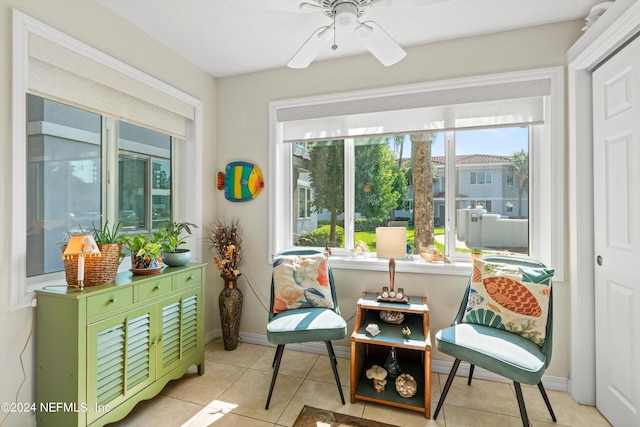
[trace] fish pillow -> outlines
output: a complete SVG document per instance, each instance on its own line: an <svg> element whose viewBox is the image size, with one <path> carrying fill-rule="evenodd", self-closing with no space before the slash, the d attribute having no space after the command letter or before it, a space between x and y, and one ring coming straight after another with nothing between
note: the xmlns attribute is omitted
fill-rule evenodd
<svg viewBox="0 0 640 427"><path fill-rule="evenodd" d="M306 307L321 307L333 309L334 307L329 278L329 271L328 254L319 253L310 255L287 255L274 258L273 267L274 294L273 313L276 314L288 310Z"/></svg>
<svg viewBox="0 0 640 427"><path fill-rule="evenodd" d="M545 340L551 286L554 270L547 268L534 268L494 262L490 262L477 258L474 263L469 295L466 308L462 321L468 323L480 324L506 330L522 336L541 346Z"/></svg>

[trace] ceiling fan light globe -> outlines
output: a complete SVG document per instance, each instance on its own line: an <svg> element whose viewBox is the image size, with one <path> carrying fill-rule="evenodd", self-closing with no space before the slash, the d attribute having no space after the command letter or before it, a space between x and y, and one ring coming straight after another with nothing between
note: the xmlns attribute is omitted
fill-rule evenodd
<svg viewBox="0 0 640 427"><path fill-rule="evenodd" d="M358 8L353 4L349 2L344 2L336 5L333 10L336 26L350 28L354 27L356 23L356 19L358 12Z"/></svg>

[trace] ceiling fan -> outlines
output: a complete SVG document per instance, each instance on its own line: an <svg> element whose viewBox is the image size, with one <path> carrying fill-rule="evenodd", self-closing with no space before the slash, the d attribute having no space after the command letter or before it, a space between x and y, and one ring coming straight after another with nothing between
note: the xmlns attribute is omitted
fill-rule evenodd
<svg viewBox="0 0 640 427"><path fill-rule="evenodd" d="M374 21L362 21L358 20L372 7L391 5L391 0L314 0L315 3L304 2L300 4L300 10L320 11L333 20L331 24L316 29L290 60L287 66L291 68L306 68L329 42L334 39L332 49L336 51L338 47L335 41L336 29L352 31L357 39L385 66L390 66L400 61L406 56L406 52Z"/></svg>

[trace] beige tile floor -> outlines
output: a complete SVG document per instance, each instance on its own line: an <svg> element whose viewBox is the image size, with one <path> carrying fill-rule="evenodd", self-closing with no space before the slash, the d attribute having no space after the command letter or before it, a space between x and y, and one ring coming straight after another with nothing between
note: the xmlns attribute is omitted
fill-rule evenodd
<svg viewBox="0 0 640 427"><path fill-rule="evenodd" d="M438 420L427 420L421 413L365 402L349 403L349 360L339 358L338 367L346 403L341 405L328 356L285 350L269 410L264 409L272 373L271 365L276 348L242 343L233 351L225 351L221 340L216 340L206 346L205 374L199 377L194 368L181 379L170 382L156 398L139 403L125 419L110 426L163 427L185 426L194 427L213 426L217 427L236 426L249 427L292 426L304 404L316 407L402 426L444 426L448 427L507 426L522 426L512 383L475 380L467 387L466 378L456 377ZM557 423L552 422L537 387L523 386L530 424L535 427L550 426L610 426L595 408L578 404L566 393L549 390L548 394L557 418ZM434 374L432 378L432 412L436 405L446 378L446 374Z"/></svg>

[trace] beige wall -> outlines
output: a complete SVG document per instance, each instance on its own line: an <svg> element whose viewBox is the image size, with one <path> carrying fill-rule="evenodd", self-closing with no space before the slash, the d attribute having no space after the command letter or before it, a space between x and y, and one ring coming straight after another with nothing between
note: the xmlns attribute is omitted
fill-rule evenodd
<svg viewBox="0 0 640 427"><path fill-rule="evenodd" d="M371 55L314 63L306 70L292 70L284 68L234 77L218 79L218 118L216 167L220 171L228 161L243 160L256 163L263 169L266 184L272 177L268 168L268 102L278 100L472 76L495 73L565 65L566 51L581 34L581 21L563 23L409 48L407 57L395 66L385 69ZM271 270L267 260L268 195L266 188L256 199L248 203L228 203L218 191L216 198L219 215L229 219L238 218L243 231L244 255L241 269L263 304L268 305ZM407 293L428 296L431 315L431 324L434 331L449 324L455 315L467 278L459 276L441 276L402 273L396 276L396 284L401 283ZM553 360L547 375L567 379L569 370L569 289L567 283L557 283L555 293L555 327ZM377 291L388 273L350 270L335 270L340 304L344 317L348 319L354 314L357 299L363 290ZM249 288L246 280L239 281L245 296L241 331L254 334L265 334L267 313ZM451 360L435 351L433 358ZM348 346L347 338L337 345ZM352 319L349 323L350 333L355 323ZM218 278L216 288L221 289Z"/></svg>
<svg viewBox="0 0 640 427"><path fill-rule="evenodd" d="M193 159L203 163L204 172L209 183L214 174L212 161L204 161L215 157L216 79L181 58L93 1L63 0L0 0L0 171L0 193L3 199L0 214L0 259L7 259L12 210L9 202L11 193L11 95L11 8L15 8L59 30L163 81L178 88L203 101L204 127L204 155L202 159ZM29 335L32 319L32 308L8 311L9 287L8 268L0 270L0 402L13 402L23 377L19 357ZM18 397L18 402L33 402L35 398L35 345L33 336L23 355L24 368L27 377ZM35 416L13 413L3 426L21 426L35 425ZM203 217L208 218L214 209L212 194L203 196ZM214 313L210 312L207 321L207 329L214 330ZM211 291L207 293L208 305L213 305L216 299ZM0 423L5 414L0 412Z"/></svg>

